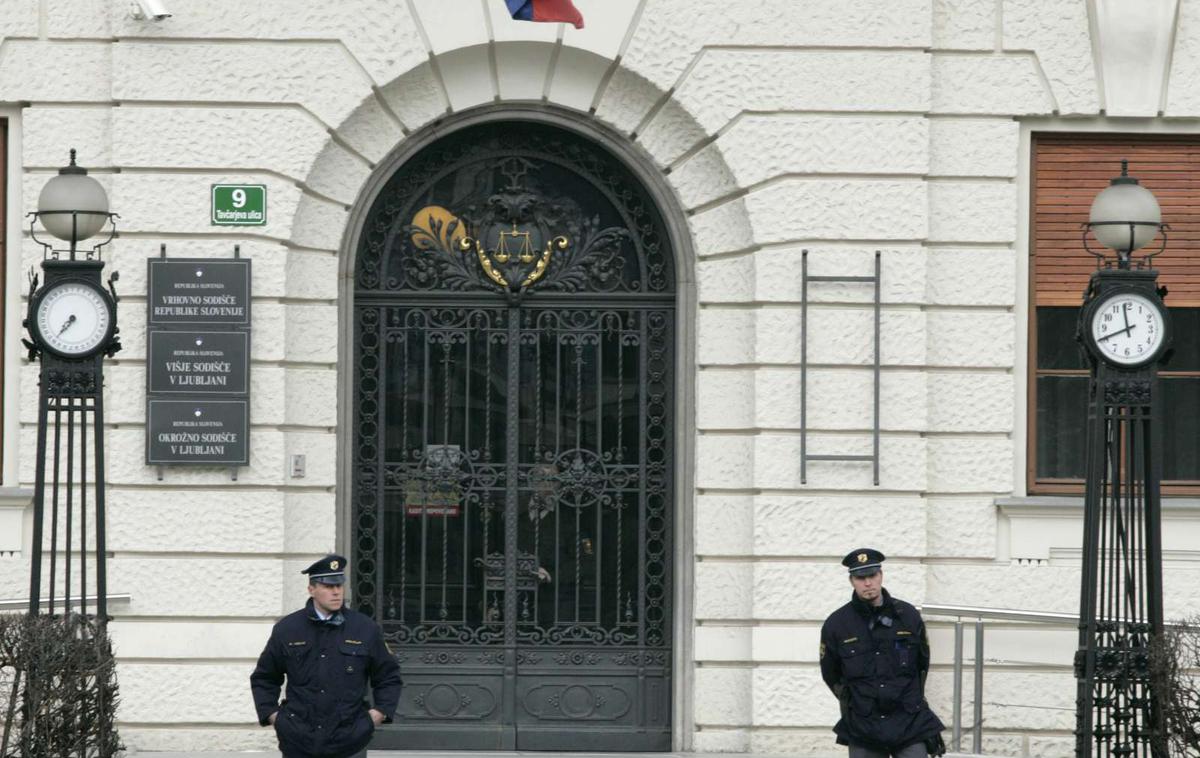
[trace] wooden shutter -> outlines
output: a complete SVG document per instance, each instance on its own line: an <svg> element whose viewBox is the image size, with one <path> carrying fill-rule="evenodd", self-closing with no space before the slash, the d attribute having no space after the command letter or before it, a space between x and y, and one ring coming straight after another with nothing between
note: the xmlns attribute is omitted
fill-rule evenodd
<svg viewBox="0 0 1200 758"><path fill-rule="evenodd" d="M1160 282L1169 287L1168 305L1175 307L1200 307L1200 137L1035 134L1033 142L1033 188L1032 271L1036 306L1078 306L1097 260L1083 248L1081 224L1087 221L1092 200L1120 171L1120 159L1129 159L1129 173L1155 194L1161 207L1163 221L1169 225L1166 250L1154 260L1160 272ZM1159 247L1157 238L1145 250Z"/></svg>

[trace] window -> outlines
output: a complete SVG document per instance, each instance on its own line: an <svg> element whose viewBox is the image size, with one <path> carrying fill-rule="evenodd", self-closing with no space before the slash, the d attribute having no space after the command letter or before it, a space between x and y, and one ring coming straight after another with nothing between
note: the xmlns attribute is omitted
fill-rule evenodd
<svg viewBox="0 0 1200 758"><path fill-rule="evenodd" d="M1164 408L1164 492L1200 492L1200 443L1193 423L1200 413L1200 137L1146 137L1056 134L1035 136L1033 146L1033 222L1031 226L1031 291L1028 488L1031 493L1080 492L1085 475L1085 435L1088 371L1081 349L1074 337L1078 311L1086 284L1097 262L1083 247L1081 226L1087 219L1092 200L1120 170L1120 159L1129 159L1129 172L1156 194L1169 230L1166 250L1154 260L1160 283L1169 289L1167 300L1174 328L1174 356L1160 374Z"/></svg>

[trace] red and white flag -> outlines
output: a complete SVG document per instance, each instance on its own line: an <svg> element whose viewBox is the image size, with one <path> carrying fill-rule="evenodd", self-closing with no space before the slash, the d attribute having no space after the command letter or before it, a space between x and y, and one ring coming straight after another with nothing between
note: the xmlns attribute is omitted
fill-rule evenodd
<svg viewBox="0 0 1200 758"><path fill-rule="evenodd" d="M570 0L505 0L508 9L513 19L540 22L557 22L570 23L577 29L583 28L584 22L582 15Z"/></svg>

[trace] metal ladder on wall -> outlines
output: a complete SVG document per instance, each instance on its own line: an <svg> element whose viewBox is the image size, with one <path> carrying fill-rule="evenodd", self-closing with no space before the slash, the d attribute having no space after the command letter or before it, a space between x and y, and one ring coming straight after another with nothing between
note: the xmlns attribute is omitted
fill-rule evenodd
<svg viewBox="0 0 1200 758"><path fill-rule="evenodd" d="M873 484L878 487L880 480L880 335L881 311L881 251L874 251L874 276L808 276L808 250L804 248L802 252L801 333L801 484L807 484L807 465L809 461L852 461L871 462L873 466ZM873 451L871 455L827 454L808 455L807 437L808 433L807 419L808 327L808 289L811 282L872 283L874 294L873 407Z"/></svg>

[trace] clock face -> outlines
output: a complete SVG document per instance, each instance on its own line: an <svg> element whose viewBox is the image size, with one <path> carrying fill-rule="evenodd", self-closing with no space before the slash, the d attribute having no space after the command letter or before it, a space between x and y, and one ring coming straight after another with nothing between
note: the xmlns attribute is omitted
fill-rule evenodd
<svg viewBox="0 0 1200 758"><path fill-rule="evenodd" d="M1120 293L1108 297L1093 310L1091 320L1091 337L1099 353L1109 362L1120 365L1131 366L1147 362L1157 355L1165 337L1165 327L1161 309L1147 297L1133 293Z"/></svg>
<svg viewBox="0 0 1200 758"><path fill-rule="evenodd" d="M81 282L68 281L52 287L39 300L35 315L35 323L41 342L47 349L67 357L80 357L88 355L107 343L112 330L112 316L107 299L103 293L95 287Z"/></svg>

